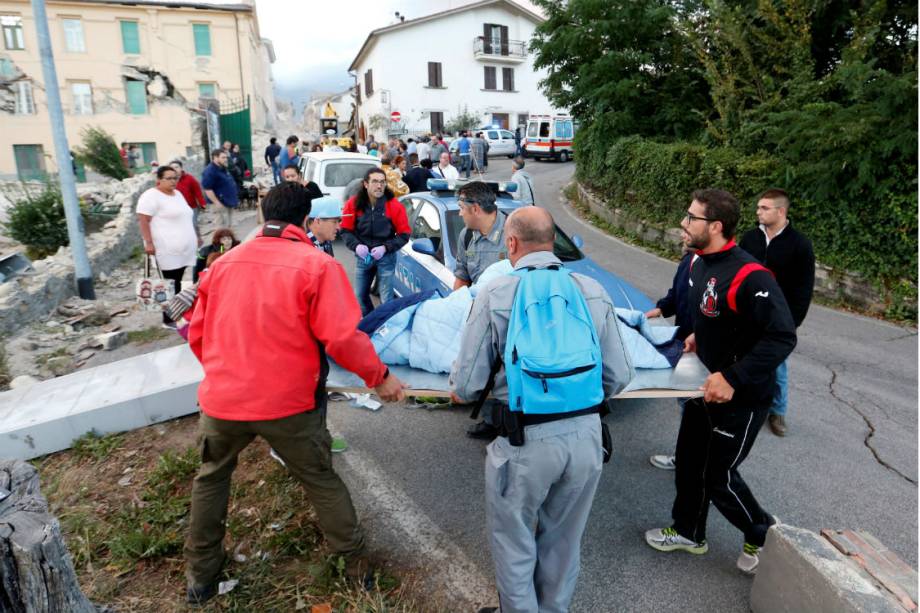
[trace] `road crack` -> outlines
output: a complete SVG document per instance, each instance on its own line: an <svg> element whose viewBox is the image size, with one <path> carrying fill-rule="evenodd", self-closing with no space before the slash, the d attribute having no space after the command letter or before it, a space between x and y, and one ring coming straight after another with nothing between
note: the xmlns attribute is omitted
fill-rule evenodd
<svg viewBox="0 0 920 613"><path fill-rule="evenodd" d="M913 479L882 459L878 451L872 444L872 439L876 433L876 429L869 417L852 402L846 400L842 397L838 395L834 387L837 379L837 373L835 369L830 366L827 366L832 375L829 383L829 391L832 397L841 404L848 407L859 416L863 420L867 427L868 431L863 440L864 446L869 449L877 463L914 485L918 484L917 480Z"/></svg>

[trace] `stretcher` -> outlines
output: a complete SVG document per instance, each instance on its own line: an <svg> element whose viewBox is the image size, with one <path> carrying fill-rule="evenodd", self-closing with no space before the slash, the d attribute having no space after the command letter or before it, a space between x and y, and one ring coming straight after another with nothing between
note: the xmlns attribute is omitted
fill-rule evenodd
<svg viewBox="0 0 920 613"><path fill-rule="evenodd" d="M699 397L703 395L699 388L710 373L694 353L685 353L674 368L666 369L637 369L636 375L625 390L613 397L614 399L643 398L688 398ZM450 389L447 374L429 372L403 365L390 365L390 371L401 380L408 385L407 395L431 397L450 397ZM330 370L327 382L327 390L331 392L356 393L365 393L370 392L359 377L330 361Z"/></svg>

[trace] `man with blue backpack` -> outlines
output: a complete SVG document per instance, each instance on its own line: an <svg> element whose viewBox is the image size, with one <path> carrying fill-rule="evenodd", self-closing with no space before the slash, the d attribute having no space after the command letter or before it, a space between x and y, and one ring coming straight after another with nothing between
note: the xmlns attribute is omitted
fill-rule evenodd
<svg viewBox="0 0 920 613"><path fill-rule="evenodd" d="M450 377L454 403L478 398L477 409L490 393L503 404L498 437L488 446L485 472L487 523L502 613L531 612L563 613L569 609L579 570L580 544L604 462L610 457L609 436L599 417L606 411L606 398L622 391L635 373L622 342L611 299L595 280L568 271L553 253L554 223L547 210L528 206L514 211L505 222L505 245L515 272L492 281L478 293L467 322L459 353Z"/></svg>

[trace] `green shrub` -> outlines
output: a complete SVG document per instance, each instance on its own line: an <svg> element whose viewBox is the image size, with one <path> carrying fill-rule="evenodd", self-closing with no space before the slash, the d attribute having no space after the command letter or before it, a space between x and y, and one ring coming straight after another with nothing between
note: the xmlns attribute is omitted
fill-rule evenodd
<svg viewBox="0 0 920 613"><path fill-rule="evenodd" d="M100 127L88 126L82 130L83 147L75 149L77 159L86 166L105 176L120 180L130 176L121 158L119 149L112 136Z"/></svg>
<svg viewBox="0 0 920 613"><path fill-rule="evenodd" d="M34 195L23 185L22 196L17 199L8 192L6 196L14 203L8 210L8 220L4 225L11 238L27 246L29 258L38 259L54 253L61 247L69 244L69 240L62 198L58 185L47 181L41 193Z"/></svg>

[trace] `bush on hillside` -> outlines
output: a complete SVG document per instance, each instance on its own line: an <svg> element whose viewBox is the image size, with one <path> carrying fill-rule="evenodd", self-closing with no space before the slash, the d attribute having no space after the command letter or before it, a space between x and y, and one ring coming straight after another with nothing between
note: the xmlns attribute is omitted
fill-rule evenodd
<svg viewBox="0 0 920 613"><path fill-rule="evenodd" d="M40 259L54 253L61 247L69 244L64 208L59 187L55 184L47 182L41 193L36 195L30 194L27 188L23 186L22 197L17 199L8 195L13 204L8 210L8 220L4 225L10 237L27 246L30 259Z"/></svg>

